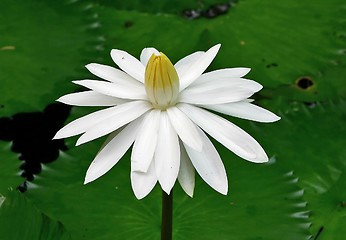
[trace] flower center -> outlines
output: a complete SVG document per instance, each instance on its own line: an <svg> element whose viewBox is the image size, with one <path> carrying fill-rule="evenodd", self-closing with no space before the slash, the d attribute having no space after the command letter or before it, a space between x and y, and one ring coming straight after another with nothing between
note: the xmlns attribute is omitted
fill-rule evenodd
<svg viewBox="0 0 346 240"><path fill-rule="evenodd" d="M179 80L178 75L173 65L166 55L161 53L158 55L152 54L146 66L145 75L145 89L148 97L151 102L155 108L166 109L171 106L174 105L176 100L179 93Z"/></svg>

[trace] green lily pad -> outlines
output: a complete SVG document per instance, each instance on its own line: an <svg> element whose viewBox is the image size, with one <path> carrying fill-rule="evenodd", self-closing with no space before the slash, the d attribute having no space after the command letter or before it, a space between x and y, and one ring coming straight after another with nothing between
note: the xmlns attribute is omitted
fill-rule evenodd
<svg viewBox="0 0 346 240"><path fill-rule="evenodd" d="M206 0L200 1L188 0L184 1L174 0L165 0L161 1L149 0L145 2L138 1L134 0L126 1L97 0L92 1L104 7L110 8L114 8L120 10L126 10L147 13L152 13L154 14L159 12L162 13L181 14L183 10L193 9L196 10L205 10L209 7L216 4L220 4L220 1L214 0Z"/></svg>
<svg viewBox="0 0 346 240"><path fill-rule="evenodd" d="M66 231L61 223L53 220L46 215L37 210L33 204L29 202L25 196L17 191L13 190L9 190L4 198L2 195L2 203L0 206L0 234L2 239L28 239L61 240L70 239L69 235Z"/></svg>
<svg viewBox="0 0 346 240"><path fill-rule="evenodd" d="M346 161L345 139L346 129L345 123L346 117L346 104L344 100L339 100L335 102L318 103L310 108L302 104L297 104L295 110L283 116L283 119L277 123L269 125L259 124L250 124L240 121L236 121L245 129L253 129L249 131L271 154L275 154L280 161L280 166L284 169L291 168L299 179L298 185L305 190L304 198L308 203L308 208L311 215L310 219L312 223L310 231L315 238L318 234L318 239L331 239L340 240L344 239L344 223L346 211L344 204L346 197L344 189L345 185Z"/></svg>
<svg viewBox="0 0 346 240"><path fill-rule="evenodd" d="M320 240L329 240L327 239L344 240L346 233L344 226L346 219L346 208L345 204L346 194L344 190L346 185L346 168L343 166L342 174L333 184L326 192L311 197L311 206L314 210L311 215L311 218L314 223L311 229L315 236Z"/></svg>
<svg viewBox="0 0 346 240"><path fill-rule="evenodd" d="M11 187L15 188L19 186L23 181L24 183L24 178L20 177L20 170L19 168L21 163L19 159L18 160L18 155L14 153L10 150L11 143L3 142L0 141L0 174L1 178L0 185L0 194L5 194L8 190Z"/></svg>
<svg viewBox="0 0 346 240"><path fill-rule="evenodd" d="M0 97L0 116L9 116L17 112L37 111L44 108L47 104L52 102L64 93L73 91L75 88L69 82L76 77L85 64L90 61L90 52L95 56L97 41L97 31L93 30L97 27L97 19L92 17L92 12L82 3L67 3L63 1L49 1L37 0L25 1L19 4L9 0L5 0L0 2L0 36L0 81L2 89Z"/></svg>
<svg viewBox="0 0 346 240"><path fill-rule="evenodd" d="M253 69L249 76L264 85L267 89L260 94L264 98L283 98L286 105L290 100L312 101L330 99L336 99L340 96L346 96L346 89L343 77L346 73L346 45L344 39L344 30L346 26L346 5L337 0L327 1L318 4L315 0L299 1L267 1L253 0L251 1L239 1L235 6L231 7L228 13L212 19L203 18L189 21L178 14L172 14L169 9L161 8L161 14L134 11L134 9L143 9L133 3L133 10L128 7L108 8L101 5L95 8L99 14L105 39L105 49L117 48L128 51L134 55L139 56L141 49L149 46L153 46L161 50L175 62L183 56L197 50L205 50L216 43L222 43L221 49L210 69L238 66L245 66ZM131 5L131 1L122 4ZM108 56L105 61L111 62Z"/></svg>

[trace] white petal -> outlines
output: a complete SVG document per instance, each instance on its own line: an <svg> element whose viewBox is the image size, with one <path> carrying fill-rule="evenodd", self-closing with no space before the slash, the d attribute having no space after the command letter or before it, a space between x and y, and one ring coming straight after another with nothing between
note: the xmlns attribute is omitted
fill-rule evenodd
<svg viewBox="0 0 346 240"><path fill-rule="evenodd" d="M140 86L141 84L133 78L124 72L113 67L105 65L95 63L91 63L91 64L86 65L86 68L93 74L101 78L118 84L127 85L131 85Z"/></svg>
<svg viewBox="0 0 346 240"><path fill-rule="evenodd" d="M169 120L166 112L162 111L161 114L160 125L157 144L154 157L155 167L157 177L160 184L163 190L168 194L170 194L170 192L173 187L178 175L180 163L180 153L178 137L171 124Z"/></svg>
<svg viewBox="0 0 346 240"><path fill-rule="evenodd" d="M112 106L124 103L126 102L126 100L113 97L105 95L92 91L83 91L85 92L80 92L68 94L63 96L56 100L58 101L69 105L80 106Z"/></svg>
<svg viewBox="0 0 346 240"><path fill-rule="evenodd" d="M188 145L198 151L201 151L203 146L196 128L196 125L183 113L176 107L171 107L166 110L171 123L181 140Z"/></svg>
<svg viewBox="0 0 346 240"><path fill-rule="evenodd" d="M202 91L211 88L211 89L224 87L226 88L239 87L250 90L254 92L256 92L260 91L263 87L262 85L255 81L247 79L241 78L209 78L208 80L193 82L195 83L191 85L185 90Z"/></svg>
<svg viewBox="0 0 346 240"><path fill-rule="evenodd" d="M238 102L224 104L212 105L202 105L202 107L218 112L228 115L236 117L255 121L262 122L274 122L280 120L280 117L269 111L265 109L250 103L247 101L242 101Z"/></svg>
<svg viewBox="0 0 346 240"><path fill-rule="evenodd" d="M157 181L156 173L155 171L154 162L152 162L149 167L147 171L148 172L142 173L144 172L131 171L131 182L132 188L137 199L141 199L148 195L154 187Z"/></svg>
<svg viewBox="0 0 346 240"><path fill-rule="evenodd" d="M180 141L180 167L178 176L178 180L181 186L186 193L191 197L193 197L194 190L195 184L195 171L190 159L189 158L184 147L182 143Z"/></svg>
<svg viewBox="0 0 346 240"><path fill-rule="evenodd" d="M192 65L201 58L202 54L203 56L205 52L203 51L198 51L187 56L178 61L174 66L178 74L180 80L181 79L183 75L184 76L191 66Z"/></svg>
<svg viewBox="0 0 346 240"><path fill-rule="evenodd" d="M83 86L102 94L119 98L130 99L139 99L146 100L147 98L144 86L136 86L136 88L133 84L132 86L113 83L104 81L90 80L81 80L77 81L73 81L73 83Z"/></svg>
<svg viewBox="0 0 346 240"><path fill-rule="evenodd" d="M152 161L157 144L158 132L160 121L160 110L153 110L146 114L141 127L136 138L134 145L132 149L131 162L131 171L147 172L149 166Z"/></svg>
<svg viewBox="0 0 346 240"><path fill-rule="evenodd" d="M230 150L242 158L252 162L258 163L267 162L268 158L262 147L261 147L257 141L244 131L232 123L218 116L200 108L187 104L179 104L178 107L181 110L194 122L210 135Z"/></svg>
<svg viewBox="0 0 346 240"><path fill-rule="evenodd" d="M187 87L203 73L211 63L215 57L221 45L217 44L211 48L205 53L196 61L192 64L190 66L186 71L185 75L180 76L180 91L181 91Z"/></svg>
<svg viewBox="0 0 346 240"><path fill-rule="evenodd" d="M59 139L77 135L86 131L95 125L103 120L113 116L115 109L119 106L115 106L92 113L77 119L71 122L65 126L57 132L53 139Z"/></svg>
<svg viewBox="0 0 346 240"><path fill-rule="evenodd" d="M131 146L136 136L138 128L141 123L141 117L127 126L106 145L97 155L89 167L87 171L85 179L84 184L91 182L103 175L111 169L121 158Z"/></svg>
<svg viewBox="0 0 346 240"><path fill-rule="evenodd" d="M198 84L199 84L210 81L216 81L219 79L227 78L226 79L234 78L238 79L246 75L252 69L248 68L245 68L239 67L237 68L231 68L221 69L205 73L200 76L197 80L192 83L193 85Z"/></svg>
<svg viewBox="0 0 346 240"><path fill-rule="evenodd" d="M126 52L121 50L113 49L111 52L111 56L114 62L124 71L137 80L143 83L144 83L144 78L145 68L143 64L137 59L131 55Z"/></svg>
<svg viewBox="0 0 346 240"><path fill-rule="evenodd" d="M149 59L152 55L152 54L159 55L160 53L154 48L144 48L141 53L140 58L141 63L145 66L146 66Z"/></svg>
<svg viewBox="0 0 346 240"><path fill-rule="evenodd" d="M232 102L237 102L245 99L251 96L263 87L259 84L250 80L244 80L240 79L232 81L229 79L222 79L214 83L208 82L203 84L193 85L181 92L179 97L179 101L182 102L194 104L207 104L205 105L214 104L220 104Z"/></svg>
<svg viewBox="0 0 346 240"><path fill-rule="evenodd" d="M100 153L107 145L112 139L113 141L113 138L119 134L125 127L122 127L118 129L109 134L106 139L103 143L101 147L96 155Z"/></svg>
<svg viewBox="0 0 346 240"><path fill-rule="evenodd" d="M150 109L151 105L149 103L142 101L135 101L127 103L117 106L114 110L113 115L101 121L94 125L81 136L77 141L76 146L77 146L95 139L101 137L114 131L139 117Z"/></svg>
<svg viewBox="0 0 346 240"><path fill-rule="evenodd" d="M204 146L202 152L198 152L191 148L185 144L184 145L194 167L204 181L214 189L222 194L226 195L228 191L228 182L226 172L222 161L217 151L213 145L204 132L198 129Z"/></svg>

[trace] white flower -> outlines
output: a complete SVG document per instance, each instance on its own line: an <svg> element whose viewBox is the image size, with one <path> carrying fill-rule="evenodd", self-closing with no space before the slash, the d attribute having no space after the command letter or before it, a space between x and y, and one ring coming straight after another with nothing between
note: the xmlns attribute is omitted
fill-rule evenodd
<svg viewBox="0 0 346 240"><path fill-rule="evenodd" d="M167 57L153 48L144 48L141 54L140 61L124 51L114 49L110 52L112 58L122 71L112 67L94 63L89 64L85 67L95 75L105 80L82 80L73 82L90 89L90 91L68 94L58 99L58 101L75 106L110 106L108 108L95 112L73 121L59 131L54 138L57 139L82 134L76 145L82 144L110 133L104 145L91 164L86 174L85 183L93 181L110 170L133 144L131 159L131 180L133 191L138 199L145 197L153 188L158 181L165 192L169 194L177 179L186 193L192 197L195 183L195 169L204 181L217 191L227 195L228 183L225 168L217 151L205 133L207 133L237 155L246 160L257 163L268 162L268 157L257 141L241 129L230 122L204 109L206 109L241 118L262 122L273 122L279 120L278 116L262 108L252 104L248 98L263 87L258 82L241 78L251 70L247 68L228 68L202 74L213 60L220 47L219 43L205 52L199 51L185 57L173 65Z"/></svg>

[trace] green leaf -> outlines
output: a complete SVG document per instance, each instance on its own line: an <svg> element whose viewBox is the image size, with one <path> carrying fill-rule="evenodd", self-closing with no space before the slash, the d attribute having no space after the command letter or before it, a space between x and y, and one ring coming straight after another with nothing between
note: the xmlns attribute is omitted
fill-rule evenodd
<svg viewBox="0 0 346 240"><path fill-rule="evenodd" d="M108 52L112 48L123 49L138 57L144 47L153 46L164 52L174 63L184 56L197 50L204 50L218 43L222 44L220 51L210 68L211 69L242 66L253 68L248 77L260 82L266 87L261 96L267 98L283 98L285 104L293 100L312 101L330 99L336 99L341 96L346 96L346 88L343 77L346 73L346 47L344 39L346 23L346 4L336 0L317 2L313 0L299 1L300 0L273 1L250 0L252 1L240 1L229 10L228 14L212 19L203 18L189 21L178 14L151 14L140 12L142 7L133 4L132 7L106 8L102 6L95 8L99 14L105 39L105 48ZM122 5L130 5L133 1L128 1ZM104 60L111 63L109 55ZM303 83L310 80L312 85ZM162 7L163 8L162 12L170 11ZM183 9L182 4L176 4ZM130 9L128 12L122 9Z"/></svg>
<svg viewBox="0 0 346 240"><path fill-rule="evenodd" d="M270 154L275 154L279 161L279 165L284 169L291 168L299 179L298 185L305 190L304 198L308 203L308 208L310 212L312 224L310 230L311 234L315 237L319 234L318 239L331 239L340 240L344 239L344 223L346 211L344 204L346 197L344 189L346 179L345 175L346 171L346 156L345 143L346 127L344 123L346 119L346 104L344 100L340 100L335 102L318 103L311 107L307 107L302 104L297 104L292 112L282 116L284 117L277 123L269 125L261 124L249 124L244 122L236 121L245 129L250 129L249 133L255 137Z"/></svg>
<svg viewBox="0 0 346 240"><path fill-rule="evenodd" d="M10 187L17 188L24 180L25 179L20 177L20 171L19 167L21 163L19 159L18 158L18 154L11 152L10 147L11 143L3 142L0 141L0 179L1 177L0 186L0 193L4 193L7 192Z"/></svg>
<svg viewBox="0 0 346 240"><path fill-rule="evenodd" d="M64 3L64 1L48 1L38 0L24 1L19 4L9 0L3 0L0 4L0 36L0 81L2 89L0 97L0 116L8 116L18 112L40 110L63 94L74 90L76 88L70 82L90 59L91 52L95 56L97 40L97 21L83 3Z"/></svg>
<svg viewBox="0 0 346 240"><path fill-rule="evenodd" d="M102 6L109 8L113 8L119 10L126 10L140 12L150 13L154 14L159 13L163 13L182 14L183 10L193 9L196 10L205 10L212 6L216 4L220 4L220 1L214 0L207 0L201 1L187 0L183 1L177 0L163 0L159 1L153 0L149 0L144 2L142 1L131 0L127 1L98 0L97 0L93 0L93 2L97 3Z"/></svg>
<svg viewBox="0 0 346 240"><path fill-rule="evenodd" d="M176 231L180 233L178 239L306 239L308 236L307 229L310 225L307 212L306 203L302 200L303 192L297 185L297 179L290 170L284 173L277 170L274 162L270 165L255 165L241 160L235 161L229 152L223 151L222 156L224 162L228 173L230 188L229 194L225 197L216 195L205 183L196 186L196 196L192 200L185 197L186 201L179 208L176 212L177 217ZM275 225L275 230L271 227ZM283 232L287 233L284 237ZM222 151L221 147L217 148Z"/></svg>
<svg viewBox="0 0 346 240"><path fill-rule="evenodd" d="M346 181L346 168L341 169L342 175L340 175L333 185L329 187L327 191L318 195L311 197L311 207L315 210L312 213L311 217L315 224L312 227L312 231L316 237L317 235L319 240L329 240L327 239L343 240L346 234L346 230L344 226L346 219L346 209L345 203L346 195L345 191Z"/></svg>
<svg viewBox="0 0 346 240"><path fill-rule="evenodd" d="M61 240L70 239L69 234L65 230L61 223L53 220L36 209L34 205L28 201L24 195L14 190L9 190L5 197L2 196L2 204L0 204L0 235L2 239L29 239L52 240Z"/></svg>

